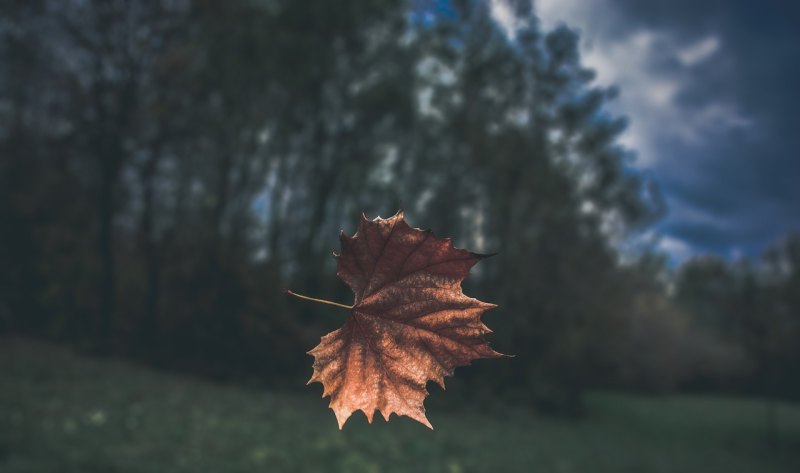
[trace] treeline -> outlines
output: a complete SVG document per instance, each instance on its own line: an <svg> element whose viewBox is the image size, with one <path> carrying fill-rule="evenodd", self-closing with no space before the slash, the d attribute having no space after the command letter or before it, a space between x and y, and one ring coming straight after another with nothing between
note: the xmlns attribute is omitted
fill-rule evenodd
<svg viewBox="0 0 800 473"><path fill-rule="evenodd" d="M739 376L730 387L749 393L777 397L800 399L800 235L794 234L767 249L759 260L730 263L720 258L709 256L692 259L680 267L675 278L675 305L688 314L699 331L713 334L720 340L741 350L745 358L737 366ZM696 388L720 389L720 385L708 382L714 379L693 379Z"/></svg>
<svg viewBox="0 0 800 473"><path fill-rule="evenodd" d="M660 390L684 386L744 389L766 376L780 395L788 393L787 375L797 368L797 243L782 245L774 271L734 268L715 260L694 260L672 279L657 256L645 256L623 265L616 244L655 221L664 212L656 189L629 169L630 154L616 141L626 122L603 109L617 91L595 87L592 72L580 64L577 34L565 27L542 32L532 11L519 5L512 36L494 21L484 1L402 2L247 0L220 2L205 0L102 1L34 0L4 3L0 8L0 257L0 325L5 330L68 341L92 351L130 356L161 366L227 378L252 377L272 383L307 377L311 360L304 354L324 333L340 325L345 314L286 300L286 288L346 303L352 296L333 274L339 229L352 233L360 214L389 216L402 206L411 224L429 228L465 248L499 254L483 263L467 283L467 293L501 305L486 316L497 349L517 356L505 363L477 364L463 377L478 394L506 396L557 408L578 406L583 389L598 385Z"/></svg>

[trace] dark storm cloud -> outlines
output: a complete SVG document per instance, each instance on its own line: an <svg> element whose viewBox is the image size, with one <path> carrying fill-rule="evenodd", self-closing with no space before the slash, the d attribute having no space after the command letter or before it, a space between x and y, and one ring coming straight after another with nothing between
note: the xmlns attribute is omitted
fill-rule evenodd
<svg viewBox="0 0 800 473"><path fill-rule="evenodd" d="M628 142L641 156L637 166L660 184L671 210L657 229L672 241L684 242L692 251L714 251L727 256L740 252L755 255L788 232L800 230L800 133L796 117L800 103L800 2L773 1L689 1L596 0L591 2L572 0L538 0L538 7L545 24L561 20L577 26L584 34L587 62L598 69L599 75L619 84L623 94L614 111L631 117Z"/></svg>

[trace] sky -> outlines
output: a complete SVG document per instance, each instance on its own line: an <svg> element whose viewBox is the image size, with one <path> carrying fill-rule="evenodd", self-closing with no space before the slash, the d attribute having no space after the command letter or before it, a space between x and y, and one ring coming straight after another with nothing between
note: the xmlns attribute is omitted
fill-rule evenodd
<svg viewBox="0 0 800 473"><path fill-rule="evenodd" d="M783 0L533 0L543 28L549 29L562 23L580 32L583 63L596 71L596 85L620 87L620 96L608 106L611 112L628 117L630 123L621 141L637 154L633 166L647 178L655 181L664 195L669 211L645 238L652 238L657 248L667 253L674 264L697 254L711 252L730 259L759 256L764 249L792 231L800 231L800 120L796 117L800 103L800 2Z"/></svg>

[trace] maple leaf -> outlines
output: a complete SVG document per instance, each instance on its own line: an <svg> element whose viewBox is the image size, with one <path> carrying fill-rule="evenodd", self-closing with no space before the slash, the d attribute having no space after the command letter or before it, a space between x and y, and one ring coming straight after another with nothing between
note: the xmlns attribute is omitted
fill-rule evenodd
<svg viewBox="0 0 800 473"><path fill-rule="evenodd" d="M388 421L391 414L407 416L433 429L426 416L423 402L428 393L425 385L432 380L444 388L444 377L452 375L454 368L470 364L471 360L505 356L490 348L483 335L492 331L479 320L483 312L496 306L464 295L460 285L471 269L483 256L453 247L449 239L437 239L431 232L412 228L405 222L401 211L391 218L368 220L363 214L356 234L351 237L341 234L341 254L337 255L338 275L356 294L353 306L338 305L352 309L343 327L322 337L320 344L308 353L314 357L313 374L308 383L321 382L324 388L323 397L330 396L330 405L341 428L354 411L362 410L371 424L376 409Z"/></svg>

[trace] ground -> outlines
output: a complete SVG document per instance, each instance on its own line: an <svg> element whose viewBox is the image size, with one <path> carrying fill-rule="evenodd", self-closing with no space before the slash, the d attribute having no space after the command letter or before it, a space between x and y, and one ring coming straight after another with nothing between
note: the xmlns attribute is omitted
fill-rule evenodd
<svg viewBox="0 0 800 473"><path fill-rule="evenodd" d="M724 472L800 472L800 406L778 405L779 447L770 447L765 436L765 403L753 400L698 396L643 397L624 394L594 393L589 398L587 418L575 422L545 418L526 408L507 406L479 409L436 404L428 409L434 432L405 417L368 425L359 412L340 431L326 401L319 399L319 385L306 388L299 394L236 386L222 386L180 375L156 372L121 361L92 359L72 354L70 350L32 341L0 339L0 471L7 473L38 472L216 472L426 472ZM438 392L436 398L445 398L452 393Z"/></svg>

